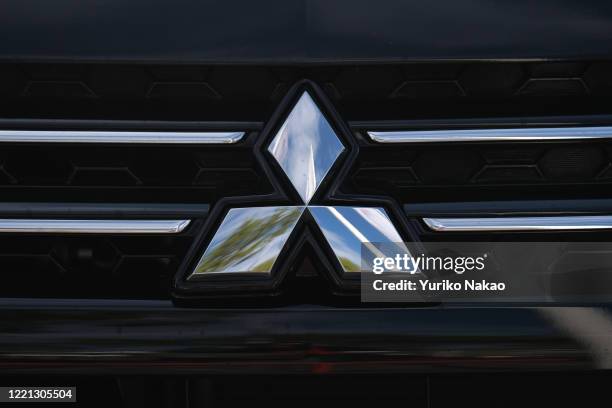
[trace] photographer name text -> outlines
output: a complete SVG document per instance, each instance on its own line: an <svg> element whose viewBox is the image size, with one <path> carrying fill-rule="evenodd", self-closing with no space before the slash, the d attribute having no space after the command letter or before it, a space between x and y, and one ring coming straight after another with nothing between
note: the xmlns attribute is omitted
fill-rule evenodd
<svg viewBox="0 0 612 408"><path fill-rule="evenodd" d="M392 282L388 282L381 279L377 279L372 282L374 291L405 291L446 292L470 291L477 292L502 292L506 290L506 284L503 282L492 282L485 280L471 280L467 279L463 281L452 281L448 280L434 281L427 279L404 279Z"/></svg>

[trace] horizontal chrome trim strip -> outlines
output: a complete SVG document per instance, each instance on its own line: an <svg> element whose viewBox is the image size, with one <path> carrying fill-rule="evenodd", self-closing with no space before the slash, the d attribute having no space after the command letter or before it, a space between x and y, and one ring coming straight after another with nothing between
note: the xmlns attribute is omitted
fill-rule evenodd
<svg viewBox="0 0 612 408"><path fill-rule="evenodd" d="M428 202L403 204L404 211L410 217L449 218L472 217L530 217L553 216L587 216L612 214L612 199L567 199L555 200L529 200L495 201L447 202Z"/></svg>
<svg viewBox="0 0 612 408"><path fill-rule="evenodd" d="M233 132L239 130L260 130L264 127L264 122L248 121L214 121L172 120L137 120L115 119L64 119L16 118L0 118L0 129L29 130L65 130L128 131L153 131L180 132L184 131L203 132ZM604 123L611 120L604 118Z"/></svg>
<svg viewBox="0 0 612 408"><path fill-rule="evenodd" d="M470 129L511 128L555 128L572 126L577 127L607 126L612 124L612 115L606 114L592 114L588 115L575 115L517 116L507 116L501 117L497 116L470 118L442 118L391 120L370 120L348 121L349 128L364 131L370 130L383 131L412 130ZM234 126L225 128L230 130L246 128ZM0 128L3 122L0 118Z"/></svg>
<svg viewBox="0 0 612 408"><path fill-rule="evenodd" d="M576 140L612 138L612 126L595 126L593 127L569 127L547 128L519 128L497 129L441 130L390 131L367 131L369 137L374 141L380 143L431 143L454 142L471 142L536 141Z"/></svg>
<svg viewBox="0 0 612 408"><path fill-rule="evenodd" d="M37 202L0 202L0 218L22 218L29 219L33 218L50 219L112 219L116 220L133 219L151 219L202 218L207 216L209 209L209 204L165 203L86 203L64 202L43 203Z"/></svg>
<svg viewBox="0 0 612 408"><path fill-rule="evenodd" d="M604 216L557 216L535 217L500 217L478 218L423 218L424 223L432 230L440 232L484 232L507 231L537 231L572 230L612 229L612 216L606 215Z"/></svg>
<svg viewBox="0 0 612 408"><path fill-rule="evenodd" d="M29 219L0 219L0 233L54 233L77 234L172 234L179 233L185 229L189 224L191 220L93 220Z"/></svg>
<svg viewBox="0 0 612 408"><path fill-rule="evenodd" d="M0 130L0 143L14 142L19 143L110 143L133 144L231 144L239 142L244 136L244 132L205 132L183 131L104 131L60 130Z"/></svg>

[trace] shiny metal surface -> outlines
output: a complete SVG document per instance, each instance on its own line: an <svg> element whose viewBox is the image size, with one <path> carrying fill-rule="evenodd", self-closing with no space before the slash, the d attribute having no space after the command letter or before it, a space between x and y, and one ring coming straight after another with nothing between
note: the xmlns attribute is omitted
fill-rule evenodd
<svg viewBox="0 0 612 408"><path fill-rule="evenodd" d="M381 243L397 245L397 253L409 253L402 239L383 208L332 206L282 206L278 207L235 208L230 210L224 219L194 270L188 279L195 279L212 274L231 273L270 273L287 240L305 209L310 212L345 272L362 272L361 248L362 244L369 245L369 249L376 253L381 252L370 243Z"/></svg>
<svg viewBox="0 0 612 408"><path fill-rule="evenodd" d="M547 216L545 217L501 217L479 218L423 218L424 223L431 229L435 231L446 232L495 231L521 231L544 230L579 230L602 229L612 229L612 216Z"/></svg>
<svg viewBox="0 0 612 408"><path fill-rule="evenodd" d="M21 143L109 143L132 144L231 144L239 142L244 136L244 132L206 132L178 131L75 131L59 130L55 131L45 130L0 130L0 143L12 142Z"/></svg>
<svg viewBox="0 0 612 408"><path fill-rule="evenodd" d="M100 203L64 202L0 202L0 218L12 219L16 218L25 219L89 219L89 218L114 220L147 219L205 218L209 210L209 204L171 203L116 203L104 202Z"/></svg>
<svg viewBox="0 0 612 408"><path fill-rule="evenodd" d="M612 347L593 349L590 343L584 343L585 332L559 320L573 319L575 308L487 308L483 307L375 308L307 306L268 308L180 308L168 301L0 299L0 371L10 375L18 373L114 373L124 375L131 373L194 373L257 374L320 373L322 365L328 373L396 373L492 369L496 370L595 369L603 366L599 359L610 358ZM598 337L599 344L610 343L609 327L588 326L590 337ZM610 316L610 308L580 308ZM553 319L542 310L552 310L559 316ZM575 319L585 319L582 314Z"/></svg>
<svg viewBox="0 0 612 408"><path fill-rule="evenodd" d="M344 148L340 140L309 94L304 92L273 139L268 150L277 161L300 196L304 203L308 203Z"/></svg>
<svg viewBox="0 0 612 408"><path fill-rule="evenodd" d="M193 279L214 273L269 273L305 208L297 206L234 208L229 210L198 263L194 271L187 279Z"/></svg>
<svg viewBox="0 0 612 408"><path fill-rule="evenodd" d="M185 229L189 224L191 220L94 220L54 219L0 219L0 233L52 233L75 234L172 234L179 233Z"/></svg>
<svg viewBox="0 0 612 408"><path fill-rule="evenodd" d="M309 210L345 272L362 272L362 244L378 243L391 244L398 247L396 253L409 253L402 239L383 208L336 206L337 207L323 206L310 206ZM375 252L380 252L370 245L369 249Z"/></svg>
<svg viewBox="0 0 612 408"><path fill-rule="evenodd" d="M599 127L575 127L553 128L527 128L505 129L487 129L412 131L368 131L367 133L372 140L379 143L432 143L455 142L484 142L541 141L576 140L595 139L605 139L612 138L612 127L606 126Z"/></svg>

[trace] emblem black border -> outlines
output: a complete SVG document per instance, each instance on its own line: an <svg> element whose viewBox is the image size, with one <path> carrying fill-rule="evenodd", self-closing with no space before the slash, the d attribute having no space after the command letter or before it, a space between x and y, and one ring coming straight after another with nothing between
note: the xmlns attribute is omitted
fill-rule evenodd
<svg viewBox="0 0 612 408"><path fill-rule="evenodd" d="M344 145L345 149L328 172L312 199L313 205L323 205L374 207L383 207L404 241L419 242L399 204L390 197L367 195L346 194L341 191L341 186L358 158L361 144L368 143L349 128L328 98L315 82L303 78L289 89L259 134L253 146L255 157L273 188L270 194L221 198L212 208L175 276L172 294L175 300L258 297L263 296L276 296L283 292L282 285L288 274L294 270L298 259L306 244L313 249L320 265L325 269L320 275L325 277L334 295L359 295L360 273L344 273L339 262L307 210L303 214L286 243L270 274L257 274L243 273L211 275L199 280L188 281L187 277L191 274L203 252L231 208L273 206L299 206L301 199L283 171L267 149L277 131L282 125L303 92L308 92Z"/></svg>

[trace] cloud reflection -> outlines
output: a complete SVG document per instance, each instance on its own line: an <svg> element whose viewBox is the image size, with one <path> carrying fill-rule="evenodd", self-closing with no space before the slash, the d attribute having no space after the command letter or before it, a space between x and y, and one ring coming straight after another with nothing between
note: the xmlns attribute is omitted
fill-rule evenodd
<svg viewBox="0 0 612 408"><path fill-rule="evenodd" d="M269 146L268 150L278 162L305 203L309 202L324 178L344 149L343 145L309 94L304 92Z"/></svg>

